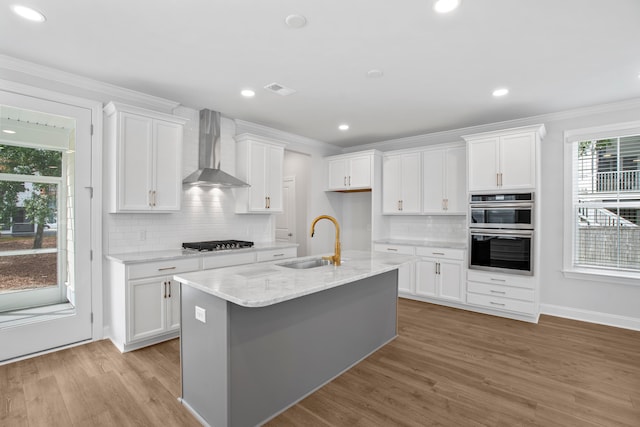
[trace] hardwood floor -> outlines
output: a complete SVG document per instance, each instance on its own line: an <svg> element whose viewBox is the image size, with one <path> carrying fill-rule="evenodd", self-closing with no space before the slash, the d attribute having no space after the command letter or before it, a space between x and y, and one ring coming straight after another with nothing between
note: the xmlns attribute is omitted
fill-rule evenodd
<svg viewBox="0 0 640 427"><path fill-rule="evenodd" d="M536 325L407 300L399 300L399 337L366 360L271 421L267 426L522 426L640 426L640 332L620 329L546 316ZM122 355L108 341L101 341L0 367L0 426L156 426L196 426L200 424L175 400L180 392L178 339Z"/></svg>

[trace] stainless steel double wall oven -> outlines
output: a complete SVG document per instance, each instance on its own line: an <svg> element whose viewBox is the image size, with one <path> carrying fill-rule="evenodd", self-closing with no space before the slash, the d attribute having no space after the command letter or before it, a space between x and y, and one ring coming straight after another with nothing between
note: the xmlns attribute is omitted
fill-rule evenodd
<svg viewBox="0 0 640 427"><path fill-rule="evenodd" d="M508 194L471 194L470 199L470 213L469 218L470 244L469 269L496 271L510 274L533 275L534 215L534 193L510 193Z"/></svg>

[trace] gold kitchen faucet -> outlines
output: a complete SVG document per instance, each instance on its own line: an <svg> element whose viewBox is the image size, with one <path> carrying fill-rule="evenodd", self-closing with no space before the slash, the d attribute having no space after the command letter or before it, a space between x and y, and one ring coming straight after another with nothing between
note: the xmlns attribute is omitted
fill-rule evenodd
<svg viewBox="0 0 640 427"><path fill-rule="evenodd" d="M341 264L340 234L340 229L339 225L337 221L334 217L326 215L321 215L316 218L312 221L310 237L314 237L314 229L317 222L322 219L326 219L334 223L336 229L334 255L322 257L323 259L331 261L335 266L340 266Z"/></svg>

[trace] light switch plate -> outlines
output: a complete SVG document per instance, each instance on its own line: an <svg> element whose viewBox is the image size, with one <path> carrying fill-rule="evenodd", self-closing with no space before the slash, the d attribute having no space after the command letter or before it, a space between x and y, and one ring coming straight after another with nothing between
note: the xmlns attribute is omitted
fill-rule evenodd
<svg viewBox="0 0 640 427"><path fill-rule="evenodd" d="M206 323L206 311L204 308L197 306L195 306L195 318L203 323Z"/></svg>

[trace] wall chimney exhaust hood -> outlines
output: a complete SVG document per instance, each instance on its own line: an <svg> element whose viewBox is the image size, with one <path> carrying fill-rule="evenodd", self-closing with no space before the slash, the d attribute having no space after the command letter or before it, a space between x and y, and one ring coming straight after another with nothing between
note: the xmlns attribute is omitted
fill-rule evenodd
<svg viewBox="0 0 640 427"><path fill-rule="evenodd" d="M183 185L196 186L203 186L224 188L243 187L249 187L250 185L228 174L220 169L220 113L206 109L200 110L199 129L199 140L198 169L183 180Z"/></svg>

